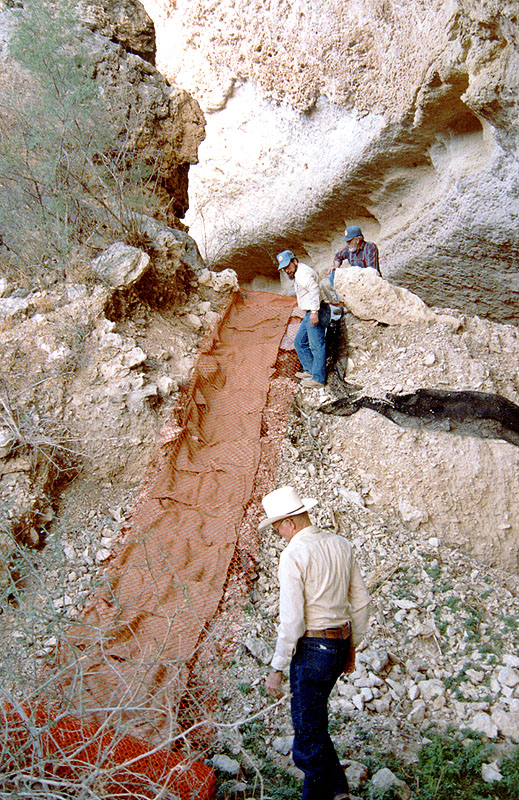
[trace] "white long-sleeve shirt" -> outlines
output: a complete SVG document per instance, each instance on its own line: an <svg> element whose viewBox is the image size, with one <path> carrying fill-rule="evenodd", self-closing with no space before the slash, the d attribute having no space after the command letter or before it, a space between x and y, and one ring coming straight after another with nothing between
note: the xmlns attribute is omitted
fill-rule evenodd
<svg viewBox="0 0 519 800"><path fill-rule="evenodd" d="M280 556L279 569L280 599L280 621L275 652L271 662L273 670L282 670L287 667L295 650L297 642L306 629L322 629L340 626L351 620L353 645L357 646L366 631L370 609L370 598L354 556L350 542L342 537L322 530L312 525L295 534Z"/></svg>
<svg viewBox="0 0 519 800"><path fill-rule="evenodd" d="M299 262L297 268L294 278L295 288L298 307L305 311L318 311L320 307L320 295L318 278L314 270L306 264Z"/></svg>

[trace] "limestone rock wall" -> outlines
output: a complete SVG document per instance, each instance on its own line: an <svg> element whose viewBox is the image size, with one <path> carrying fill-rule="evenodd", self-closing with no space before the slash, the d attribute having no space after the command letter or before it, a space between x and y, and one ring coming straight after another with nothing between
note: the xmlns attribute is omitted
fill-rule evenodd
<svg viewBox="0 0 519 800"><path fill-rule="evenodd" d="M190 210L186 219L207 260L221 265L231 262L245 282L259 274L276 277L273 256L278 248L289 246L320 270L330 265L346 223L360 222L366 235L379 243L384 276L418 293L429 304L452 306L501 320L514 320L519 303L519 236L517 232L519 171L517 160L519 57L516 3L466 0L439 2L372 0L323 2L302 0L253 2L223 0L219 4L144 0L156 24L159 68L198 98L207 118L207 139L200 149L200 165L190 173Z"/></svg>

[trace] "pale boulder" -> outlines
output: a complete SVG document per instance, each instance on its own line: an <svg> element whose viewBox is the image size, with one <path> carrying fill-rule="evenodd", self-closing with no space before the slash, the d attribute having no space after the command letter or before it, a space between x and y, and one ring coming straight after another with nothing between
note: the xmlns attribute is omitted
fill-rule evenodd
<svg viewBox="0 0 519 800"><path fill-rule="evenodd" d="M419 322L435 322L444 321L451 324L455 321L446 315L438 315L423 302L418 296L406 289L396 286L385 280L372 268L348 267L335 270L334 288L340 301L359 319L372 320L390 325L404 325Z"/></svg>
<svg viewBox="0 0 519 800"><path fill-rule="evenodd" d="M496 708L491 714L492 721L503 736L510 739L519 744L519 712L513 711L507 711L502 708Z"/></svg>

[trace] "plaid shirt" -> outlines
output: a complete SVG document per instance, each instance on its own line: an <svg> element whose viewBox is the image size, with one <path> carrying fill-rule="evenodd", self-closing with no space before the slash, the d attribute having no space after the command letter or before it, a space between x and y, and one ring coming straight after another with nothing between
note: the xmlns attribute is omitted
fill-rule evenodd
<svg viewBox="0 0 519 800"><path fill-rule="evenodd" d="M374 269L381 275L379 265L378 248L374 243L370 242L362 241L359 248L356 252L351 252L347 246L335 255L335 260L339 261L341 266L344 260L348 261L350 266L357 266L363 268L369 267Z"/></svg>

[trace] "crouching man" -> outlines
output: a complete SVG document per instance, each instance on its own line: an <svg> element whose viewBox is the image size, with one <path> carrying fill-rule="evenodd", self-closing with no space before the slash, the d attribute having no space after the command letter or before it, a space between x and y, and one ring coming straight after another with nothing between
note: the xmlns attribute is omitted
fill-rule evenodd
<svg viewBox="0 0 519 800"><path fill-rule="evenodd" d="M269 525L288 543L281 555L279 565L280 603L280 621L275 652L271 663L272 669L266 679L266 692L274 698L282 697L281 686L283 670L289 665L292 721L294 730L293 761L305 773L302 800L345 800L349 797L347 780L328 732L328 698L341 672L353 670L354 649L365 633L369 615L369 597L349 542L342 537L322 530L311 524L308 511L317 504L316 500L300 497L292 487L284 486L266 495L262 501L267 517L258 525L261 531Z"/></svg>

